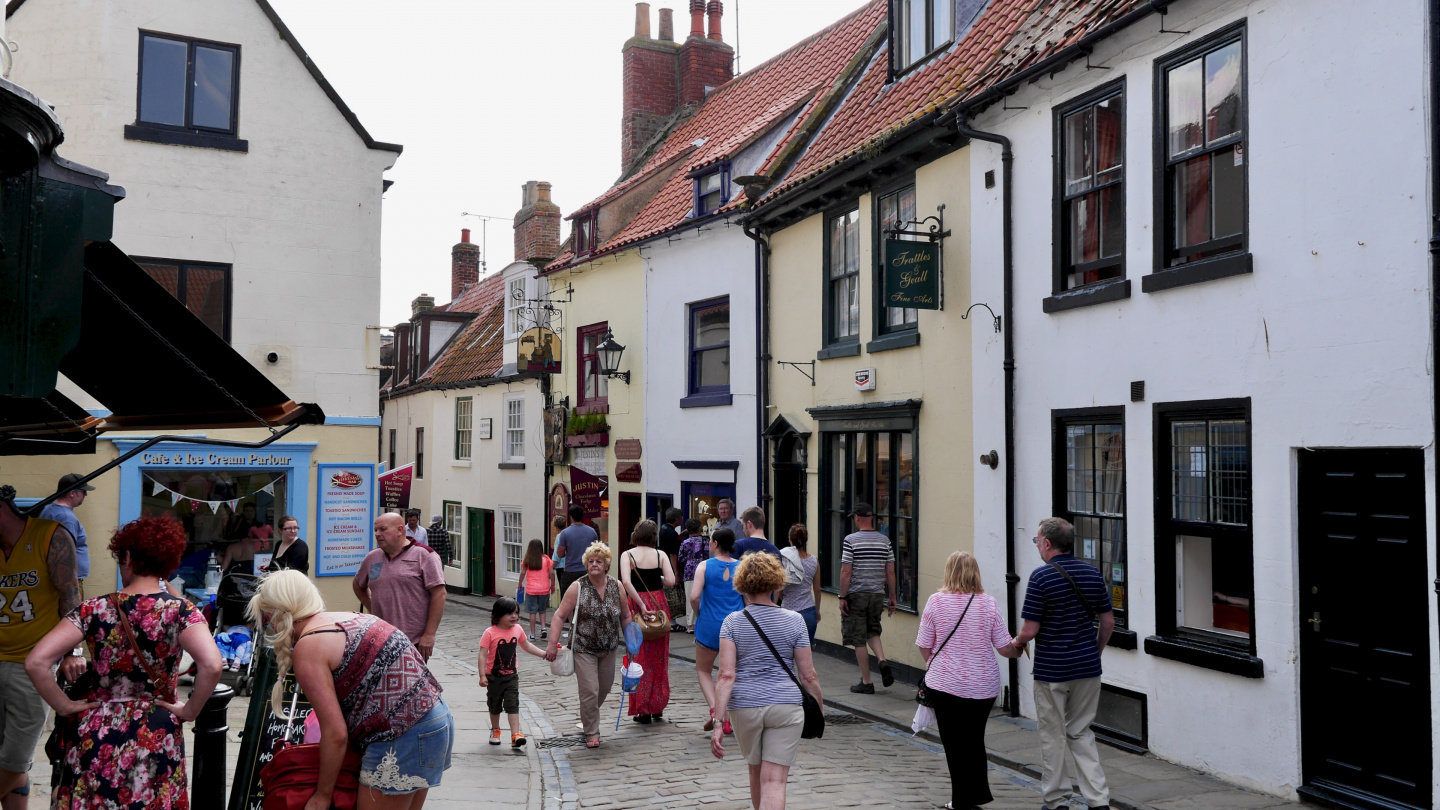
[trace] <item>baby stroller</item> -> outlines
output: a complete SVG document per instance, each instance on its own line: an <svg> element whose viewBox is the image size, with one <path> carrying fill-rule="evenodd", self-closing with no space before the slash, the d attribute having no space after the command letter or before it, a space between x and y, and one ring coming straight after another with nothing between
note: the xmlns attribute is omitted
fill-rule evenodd
<svg viewBox="0 0 1440 810"><path fill-rule="evenodd" d="M253 627L246 625L245 612L249 602L258 588L259 576L233 571L221 579L215 598L216 613L214 627L214 637L223 654L228 650L246 653L242 657L247 659L238 671L234 688L238 696L248 696L253 688L255 659L253 651L261 636L262 627L258 616ZM247 631L243 634L228 632L232 626L242 627ZM248 634L248 639L238 638Z"/></svg>

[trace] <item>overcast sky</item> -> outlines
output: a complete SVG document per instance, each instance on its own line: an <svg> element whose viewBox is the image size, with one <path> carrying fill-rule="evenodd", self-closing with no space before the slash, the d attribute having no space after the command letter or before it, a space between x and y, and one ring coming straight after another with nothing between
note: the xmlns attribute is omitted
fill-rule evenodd
<svg viewBox="0 0 1440 810"><path fill-rule="evenodd" d="M520 204L520 186L529 179L553 182L555 200L565 216L609 187L620 173L621 46L634 30L633 0L409 0L401 5L363 0L271 0L283 19L375 139L403 144L405 150L386 176L395 182L384 201L381 323L394 324L408 317L410 300L423 292L448 301L450 250L463 226L473 229L473 241L481 242L481 221L461 217L462 211L504 218L488 224L487 268L497 272L513 259L511 219ZM864 0L725 0L724 41L736 45L738 11L740 68L744 71L858 8ZM681 39L689 30L688 0L652 1L652 34L658 35L658 8L674 7L676 36Z"/></svg>

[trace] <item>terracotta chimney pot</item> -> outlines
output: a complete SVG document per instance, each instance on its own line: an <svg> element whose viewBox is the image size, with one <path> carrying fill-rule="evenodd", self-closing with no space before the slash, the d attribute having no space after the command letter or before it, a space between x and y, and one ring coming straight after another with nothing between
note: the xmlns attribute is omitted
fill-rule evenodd
<svg viewBox="0 0 1440 810"><path fill-rule="evenodd" d="M689 36L703 38L705 34L704 28L705 0L690 0L690 9L692 20L692 26Z"/></svg>
<svg viewBox="0 0 1440 810"><path fill-rule="evenodd" d="M673 30L673 10L668 8L661 8L659 11L659 34L658 39L667 42L673 42L674 38Z"/></svg>
<svg viewBox="0 0 1440 810"><path fill-rule="evenodd" d="M709 0L707 8L708 20L708 38L717 41L723 41L721 29L721 21L723 14L723 4L722 0Z"/></svg>
<svg viewBox="0 0 1440 810"><path fill-rule="evenodd" d="M635 13L635 36L648 39L651 33L650 20L650 6L648 2L637 2Z"/></svg>

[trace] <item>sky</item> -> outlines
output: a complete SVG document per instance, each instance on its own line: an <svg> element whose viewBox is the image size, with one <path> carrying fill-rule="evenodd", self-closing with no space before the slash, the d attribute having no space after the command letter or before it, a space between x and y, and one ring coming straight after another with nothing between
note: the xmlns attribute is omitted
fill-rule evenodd
<svg viewBox="0 0 1440 810"><path fill-rule="evenodd" d="M485 226L487 270L497 272L513 259L512 217L521 204L521 186L528 180L550 181L563 216L599 195L617 179L620 171L621 46L634 33L634 0L408 0L400 4L363 0L270 0L278 13L374 139L405 146L386 178L395 181L383 203L381 324L395 324L409 317L410 300L425 292L441 303L449 299L450 251L462 228L472 228L472 241L481 242L483 222L462 212L501 218ZM749 69L861 6L864 0L725 0L723 32L726 43L737 45L741 70ZM677 39L689 32L688 0L652 1L652 35L658 35L658 8L674 7Z"/></svg>

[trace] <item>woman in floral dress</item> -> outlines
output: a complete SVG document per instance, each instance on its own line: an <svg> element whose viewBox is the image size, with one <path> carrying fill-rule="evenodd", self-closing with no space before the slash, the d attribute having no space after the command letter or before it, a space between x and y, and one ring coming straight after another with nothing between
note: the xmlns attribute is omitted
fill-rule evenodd
<svg viewBox="0 0 1440 810"><path fill-rule="evenodd" d="M40 694L60 717L78 716L78 743L66 751L58 784L52 785L52 808L100 808L104 810L184 810L189 807L182 725L198 716L219 680L222 660L200 611L167 591L163 580L177 569L188 540L183 525L169 518L143 518L123 526L110 541L109 549L117 561L123 587L118 593L84 600L37 645L26 660L26 671ZM60 689L51 673L51 664L83 641L92 651L91 669L98 680L89 700L72 700ZM173 686L182 650L189 653L198 666L194 688L185 702L179 703ZM159 680L158 688L136 657L136 645ZM132 646L116 607L125 614L135 637Z"/></svg>

